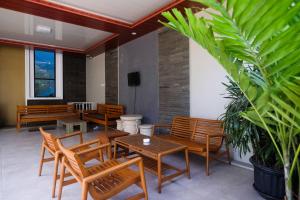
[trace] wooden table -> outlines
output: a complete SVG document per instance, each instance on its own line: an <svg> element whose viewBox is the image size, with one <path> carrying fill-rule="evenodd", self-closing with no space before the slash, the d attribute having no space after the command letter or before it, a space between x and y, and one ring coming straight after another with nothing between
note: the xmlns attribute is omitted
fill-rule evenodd
<svg viewBox="0 0 300 200"><path fill-rule="evenodd" d="M129 135L129 133L127 132L121 131L113 128L107 127L103 130L99 130L101 131L97 132L97 137L100 139L101 143L105 143L110 142L112 145L113 140L116 138Z"/></svg>
<svg viewBox="0 0 300 200"><path fill-rule="evenodd" d="M185 173L189 179L190 177L190 168L189 163L188 150L186 146L163 140L155 136L149 137L144 135L138 134L136 135L132 135L121 137L115 139L114 154L114 158L118 157L117 156L117 151L115 150L119 147L126 148L142 156L144 161L145 169L154 174L158 176L158 192L161 193L162 183L170 180ZM185 151L185 160L186 168L183 170L178 168L162 162L162 157L181 151ZM143 138L150 138L150 145L143 145ZM166 170L170 170L174 171L174 173L167 175L162 172L168 171Z"/></svg>
<svg viewBox="0 0 300 200"><path fill-rule="evenodd" d="M80 126L80 131L83 132L87 132L87 125L86 121L81 120L76 118L65 118L67 119L58 120L57 123L58 126L65 125L66 127L66 133L70 133L74 131L74 126Z"/></svg>
<svg viewBox="0 0 300 200"><path fill-rule="evenodd" d="M127 132L121 131L113 128L107 127L105 129L98 132L96 137L100 140L101 144L110 143L112 147L114 146L114 142L115 138L117 138L129 135L129 133ZM122 151L122 154L123 152L126 156L128 154L128 150L124 151ZM111 157L111 151L107 156ZM121 151L119 152L121 153Z"/></svg>

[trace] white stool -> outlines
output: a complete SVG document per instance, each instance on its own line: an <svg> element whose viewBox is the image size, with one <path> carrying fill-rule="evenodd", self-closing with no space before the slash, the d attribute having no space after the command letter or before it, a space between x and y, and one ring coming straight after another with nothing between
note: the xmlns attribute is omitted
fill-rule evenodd
<svg viewBox="0 0 300 200"><path fill-rule="evenodd" d="M152 134L153 128L154 126L150 124L143 124L139 126L140 132L140 134L142 134L150 137Z"/></svg>
<svg viewBox="0 0 300 200"><path fill-rule="evenodd" d="M136 134L137 134L139 129L138 128L138 127L141 123L142 115L136 115L130 114L132 115L121 115L120 118L122 121L123 132L124 131L130 133L131 135Z"/></svg>

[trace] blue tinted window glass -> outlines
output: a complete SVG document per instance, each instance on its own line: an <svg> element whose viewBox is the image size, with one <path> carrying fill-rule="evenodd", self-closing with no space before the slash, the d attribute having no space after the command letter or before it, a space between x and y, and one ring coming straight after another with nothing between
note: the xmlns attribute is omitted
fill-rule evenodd
<svg viewBox="0 0 300 200"><path fill-rule="evenodd" d="M56 93L55 88L56 88L55 81L55 52L53 51L49 51L45 50L35 49L34 52L34 89L35 97L55 97Z"/></svg>
<svg viewBox="0 0 300 200"><path fill-rule="evenodd" d="M55 80L50 80L36 79L35 82L35 96L38 97L55 97Z"/></svg>

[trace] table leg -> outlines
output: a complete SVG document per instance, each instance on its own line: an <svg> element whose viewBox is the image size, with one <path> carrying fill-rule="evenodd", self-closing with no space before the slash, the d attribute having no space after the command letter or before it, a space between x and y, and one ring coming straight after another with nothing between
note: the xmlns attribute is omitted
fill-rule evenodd
<svg viewBox="0 0 300 200"><path fill-rule="evenodd" d="M190 174L190 170L189 157L188 150L186 147L185 151L185 155L186 167L186 174L189 179L191 178Z"/></svg>
<svg viewBox="0 0 300 200"><path fill-rule="evenodd" d="M66 133L70 133L70 125L69 124L65 124L66 129Z"/></svg>
<svg viewBox="0 0 300 200"><path fill-rule="evenodd" d="M158 176L158 192L161 193L161 183L162 185L161 181L162 177L161 170L161 157L159 154L157 162Z"/></svg>
<svg viewBox="0 0 300 200"><path fill-rule="evenodd" d="M117 143L115 143L114 146L114 159L118 158L117 157Z"/></svg>
<svg viewBox="0 0 300 200"><path fill-rule="evenodd" d="M87 126L86 122L82 122L80 125L80 131L84 133L88 132L87 131Z"/></svg>
<svg viewBox="0 0 300 200"><path fill-rule="evenodd" d="M69 133L75 132L74 131L74 125L72 124L68 125L71 126L69 128L70 132Z"/></svg>

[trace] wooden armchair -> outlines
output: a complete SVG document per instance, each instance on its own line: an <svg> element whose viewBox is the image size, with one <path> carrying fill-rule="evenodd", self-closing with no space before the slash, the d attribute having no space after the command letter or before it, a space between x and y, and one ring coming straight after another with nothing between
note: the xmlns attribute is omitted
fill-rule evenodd
<svg viewBox="0 0 300 200"><path fill-rule="evenodd" d="M93 110L85 111L83 114L83 120L84 120L88 122L93 122L102 125L106 127L109 126L114 125L116 124L116 120L120 118L120 116L124 114L124 106L120 105L101 104L97 104L97 110Z"/></svg>
<svg viewBox="0 0 300 200"><path fill-rule="evenodd" d="M192 153L194 153L201 156L205 158L206 164L206 174L208 177L209 173L209 165L210 161L215 159L219 159L220 157L225 155L227 158L228 163L231 164L230 155L230 153L227 145L225 145L225 150L223 151L221 150L224 140L226 143L226 136L223 129L222 124L223 122L219 120L214 120L198 118L197 121L194 132L193 132L191 140L200 145L196 148L191 147L189 150Z"/></svg>
<svg viewBox="0 0 300 200"><path fill-rule="evenodd" d="M83 139L82 132L74 132L67 135L61 137L57 137L54 135L45 131L40 127L39 129L43 139L41 150L41 155L39 167L39 171L38 175L41 176L43 166L44 162L55 161L53 177L52 195L53 199L55 196L56 182L59 178L58 171L58 165L62 158L62 153L59 149L58 142L57 144L57 139L63 140L64 139L70 138L75 136L79 136L79 143L81 144L83 143ZM93 158L97 155L99 156L99 159L103 159L103 156L101 151L101 155L97 154L98 153L91 155L86 156L85 161L87 161ZM45 157L45 150L47 150L51 156L52 157L46 158ZM77 149L85 149L89 147L85 145ZM95 143L99 143L99 139L93 142ZM77 146L73 146L74 149ZM91 141L90 143L87 144L91 144Z"/></svg>
<svg viewBox="0 0 300 200"><path fill-rule="evenodd" d="M146 184L144 173L143 162L140 157L121 163L116 160L112 160L109 153L109 158L105 161L90 167L85 166L82 158L87 154L91 153L100 149L104 149L108 152L110 152L111 148L109 143L101 145L97 147L90 149L76 152L74 148L72 149L66 149L58 140L59 148L63 152L64 156L62 160L59 192L58 199L59 200L61 199L62 189L65 184L64 177L66 168L75 178L75 181L77 181L81 184L82 188L82 200L86 200L88 191L93 198L99 200L104 200L109 198L119 193L134 184L142 188L143 192L137 194L127 199L139 199L143 198L148 199ZM128 167L132 165L138 165L138 171L134 171Z"/></svg>
<svg viewBox="0 0 300 200"><path fill-rule="evenodd" d="M159 127L167 128L170 130L168 135L158 135L160 138L181 144L187 146L189 152L199 155L205 158L206 164L206 175L209 175L209 162L214 159L217 159L222 156L226 155L230 165L230 158L229 151L227 145L225 151L221 151L221 148L226 137L227 136L223 133L222 122L223 121L198 118L185 117L179 116L173 117L172 125L155 125L155 128L161 128Z"/></svg>

